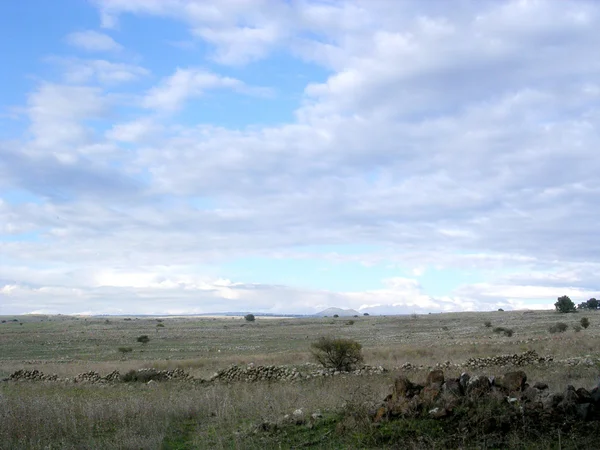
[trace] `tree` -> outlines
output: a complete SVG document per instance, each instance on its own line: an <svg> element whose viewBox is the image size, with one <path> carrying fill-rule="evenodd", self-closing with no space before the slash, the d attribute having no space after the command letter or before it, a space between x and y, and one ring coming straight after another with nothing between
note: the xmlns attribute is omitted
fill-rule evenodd
<svg viewBox="0 0 600 450"><path fill-rule="evenodd" d="M341 371L351 371L355 366L363 361L362 348L361 344L353 340L349 339L322 337L319 340L311 344L313 357L318 362L327 368L332 368Z"/></svg>
<svg viewBox="0 0 600 450"><path fill-rule="evenodd" d="M146 335L142 335L137 338L137 342L144 344L148 343L150 340L150 338Z"/></svg>
<svg viewBox="0 0 600 450"><path fill-rule="evenodd" d="M255 320L255 316L252 314L248 314L244 316L245 320L249 322L254 322Z"/></svg>
<svg viewBox="0 0 600 450"><path fill-rule="evenodd" d="M558 298L556 303L554 304L557 311L561 313L566 313L575 312L576 310L575 304L573 302L568 296L563 296Z"/></svg>
<svg viewBox="0 0 600 450"><path fill-rule="evenodd" d="M599 308L600 307L600 303L597 299L593 298L592 298L587 301L588 310L589 309L594 310Z"/></svg>

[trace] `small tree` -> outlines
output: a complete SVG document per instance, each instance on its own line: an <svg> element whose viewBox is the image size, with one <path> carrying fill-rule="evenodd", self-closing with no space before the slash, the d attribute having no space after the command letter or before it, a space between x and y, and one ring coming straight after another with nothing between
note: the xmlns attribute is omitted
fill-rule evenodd
<svg viewBox="0 0 600 450"><path fill-rule="evenodd" d="M137 342L144 344L148 343L150 340L150 338L146 335L142 335L137 338Z"/></svg>
<svg viewBox="0 0 600 450"><path fill-rule="evenodd" d="M339 318L339 315L338 314L334 314L333 317L334 318Z"/></svg>
<svg viewBox="0 0 600 450"><path fill-rule="evenodd" d="M244 319L248 322L254 322L255 320L255 316L252 314L248 314L244 316Z"/></svg>
<svg viewBox="0 0 600 450"><path fill-rule="evenodd" d="M369 316L369 313L364 313L363 316Z"/></svg>
<svg viewBox="0 0 600 450"><path fill-rule="evenodd" d="M587 301L587 303L588 309L595 310L599 308L600 307L600 303L597 299L593 298L592 298Z"/></svg>
<svg viewBox="0 0 600 450"><path fill-rule="evenodd" d="M353 340L349 339L325 337L321 337L319 340L311 344L313 357L318 362L327 368L333 368L340 371L351 371L355 366L363 361L362 348L361 344Z"/></svg>
<svg viewBox="0 0 600 450"><path fill-rule="evenodd" d="M581 326L586 329L589 327L590 323L589 319L587 317L583 317L582 319L581 317L580 324Z"/></svg>
<svg viewBox="0 0 600 450"><path fill-rule="evenodd" d="M561 313L566 313L575 312L576 310L575 304L573 302L568 296L563 296L558 298L556 303L555 304L556 311L560 312Z"/></svg>

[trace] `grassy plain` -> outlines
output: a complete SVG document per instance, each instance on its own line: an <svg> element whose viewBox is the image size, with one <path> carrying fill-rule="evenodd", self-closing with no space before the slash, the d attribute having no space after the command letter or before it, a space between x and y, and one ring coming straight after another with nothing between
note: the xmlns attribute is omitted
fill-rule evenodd
<svg viewBox="0 0 600 450"><path fill-rule="evenodd" d="M94 369L102 375L146 367L162 369L181 368L198 378L208 378L215 371L234 364L302 365L310 361L310 342L323 335L355 339L363 345L365 363L390 369L385 375L357 377L351 376L307 380L299 383L199 384L168 382L153 385L120 383L106 385L62 383L0 382L0 449L78 449L291 448L295 447L330 448L433 448L444 441L434 437L437 425L433 423L423 439L400 446L385 444L358 422L364 415L352 413L345 429L339 418L340 411L363 411L382 400L403 363L430 365L446 361L460 363L471 357L518 353L530 350L562 360L575 357L600 358L600 312L558 314L552 311L514 311L510 312L461 313L387 317L260 319L251 324L240 318L173 317L102 317L30 316L1 317L0 330L0 379L19 369L35 369L64 378ZM570 384L592 388L599 374L599 367L558 363L545 367L525 368L531 380L544 381L557 391ZM258 424L273 422L300 408L308 415L319 410L325 416L312 426L267 433L251 433ZM550 334L547 328L561 320L569 325L567 332ZM576 332L573 328L583 316L590 318L590 328ZM554 448L556 436L538 440L539 448ZM495 326L514 329L513 337L492 332ZM140 335L148 335L151 341L144 345L135 341ZM133 351L122 356L118 347L132 347ZM499 368L478 370L489 375L503 370ZM424 377L426 370L409 375L417 380ZM423 426L406 422L403 427ZM568 441L560 445L568 449ZM420 431L407 430L414 435Z"/></svg>

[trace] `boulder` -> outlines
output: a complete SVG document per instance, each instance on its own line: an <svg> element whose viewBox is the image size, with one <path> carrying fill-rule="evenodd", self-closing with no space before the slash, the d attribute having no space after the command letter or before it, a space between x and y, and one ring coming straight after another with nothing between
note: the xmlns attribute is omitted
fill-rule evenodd
<svg viewBox="0 0 600 450"><path fill-rule="evenodd" d="M444 374L442 370L436 369L438 370L433 370L429 372L426 382L426 386L438 385L440 388L444 382Z"/></svg>
<svg viewBox="0 0 600 450"><path fill-rule="evenodd" d="M515 371L513 372L509 372L499 377L495 381L495 385L506 391L507 393L520 392L524 390L525 384L527 380L527 376L524 371Z"/></svg>

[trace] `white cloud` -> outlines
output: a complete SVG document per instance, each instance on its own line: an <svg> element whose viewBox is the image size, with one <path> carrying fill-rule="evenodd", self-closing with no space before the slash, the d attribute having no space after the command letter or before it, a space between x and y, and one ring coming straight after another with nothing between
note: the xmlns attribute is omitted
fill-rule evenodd
<svg viewBox="0 0 600 450"><path fill-rule="evenodd" d="M112 52L121 50L122 46L116 42L113 38L103 33L92 30L88 30L69 34L66 38L68 44L90 52L103 52L107 51Z"/></svg>
<svg viewBox="0 0 600 450"><path fill-rule="evenodd" d="M160 136L163 129L160 123L150 118L142 118L128 122L115 124L106 133L106 137L111 140L126 142L146 142L157 136Z"/></svg>
<svg viewBox="0 0 600 450"><path fill-rule="evenodd" d="M90 133L89 129L81 123L87 119L100 117L107 112L109 103L100 90L92 87L59 85L50 83L42 83L37 90L29 95L27 111L31 122L30 130L35 139L35 143L40 146L54 148L58 154L66 154L65 149L61 145L71 143L82 143L88 140Z"/></svg>
<svg viewBox="0 0 600 450"><path fill-rule="evenodd" d="M64 70L63 76L67 82L77 84L84 84L90 82L97 82L103 84L113 85L122 83L135 81L149 75L149 71L142 67L133 64L121 63L116 63L104 60L89 60L74 58L51 58L50 60L60 64Z"/></svg>
<svg viewBox="0 0 600 450"><path fill-rule="evenodd" d="M153 88L148 91L143 101L143 105L148 108L172 111L181 107L187 99L203 95L206 91L214 89L229 89L237 92L251 94L263 94L267 91L263 89L250 87L241 81L233 78L221 76L204 70L196 69L182 69L178 68L173 75L162 81L160 85Z"/></svg>
<svg viewBox="0 0 600 450"><path fill-rule="evenodd" d="M0 253L20 268L69 262L55 274L28 275L26 270L9 272L13 309L25 304L41 310L44 298L51 298L56 310L72 308L65 298L97 305L100 298L112 299L106 310L118 310L124 297L142 311L157 311L166 295L184 311L224 310L251 304L261 311L309 311L320 304L408 312L550 305L558 295L596 296L600 246L597 236L600 159L594 153L600 143L596 55L599 42L600 10L594 2L509 1L503 2L285 2L98 0L107 25L124 13L168 17L186 24L192 35L211 44L211 57L224 64L257 63L279 51L325 67L328 77L308 80L295 122L235 129L199 124L175 125L136 108L141 105L159 112L181 109L187 101L221 89L246 94L262 93L242 81L245 68L230 69L238 79L199 69L177 69L124 112L111 110L111 94L98 88L42 83L28 98L31 139L1 144L0 184L39 193L59 185L64 198L23 207L3 202L4 233L41 231L40 241L0 241ZM357 293L214 281L237 278L204 266L195 275L188 272L200 260L209 263L256 255L273 259L297 256L299 247L373 245L375 254L325 255L317 250L310 257L403 265L416 276L431 269L480 270L488 279L435 298L413 280L395 278L380 288ZM146 73L135 64L71 60L77 63L66 75L73 83L99 82L112 90L117 82L138 80ZM183 276L153 266L167 261L178 266ZM110 115L110 122L94 129L87 122ZM90 274L74 269L93 266Z"/></svg>

